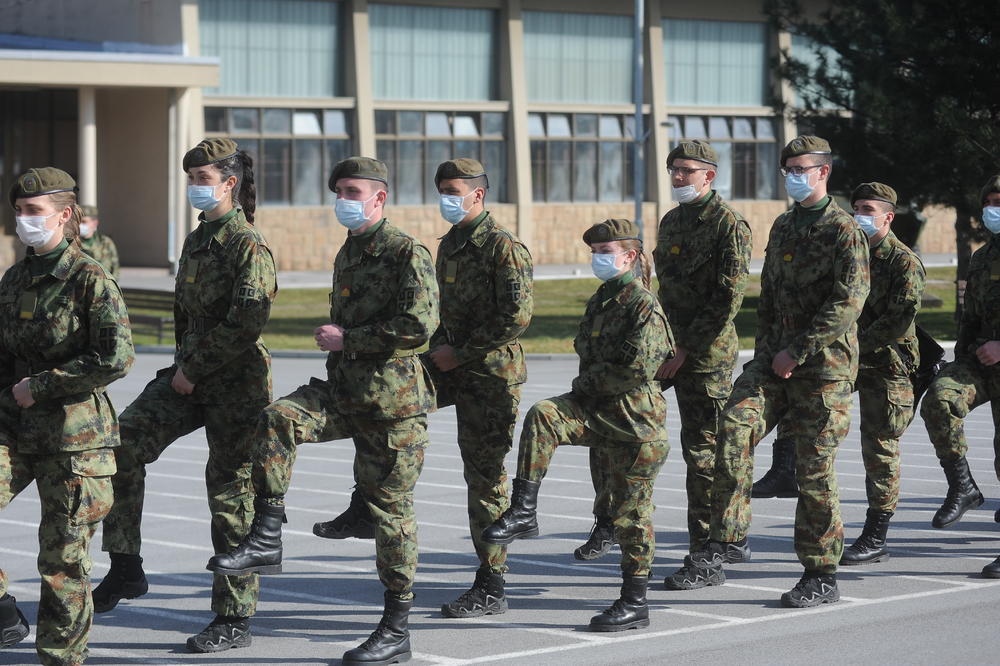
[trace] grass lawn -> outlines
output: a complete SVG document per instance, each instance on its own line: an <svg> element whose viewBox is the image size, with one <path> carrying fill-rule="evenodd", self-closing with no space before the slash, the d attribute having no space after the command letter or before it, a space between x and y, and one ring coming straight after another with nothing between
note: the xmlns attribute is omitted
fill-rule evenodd
<svg viewBox="0 0 1000 666"><path fill-rule="evenodd" d="M586 302L599 285L595 277L569 280L545 280L535 282L535 311L532 323L521 340L528 353L573 353L572 342ZM264 332L264 339L269 348L316 350L311 332L318 326L328 322L328 289L282 289L272 308L271 318ZM926 292L941 299L942 306L921 310L917 321L939 340L952 340L955 336L954 312L955 294L954 289L955 267L929 268ZM756 307L759 295L759 277L751 276L742 308L736 319L741 348L753 348ZM136 343L151 344L156 341L148 336L136 335Z"/></svg>

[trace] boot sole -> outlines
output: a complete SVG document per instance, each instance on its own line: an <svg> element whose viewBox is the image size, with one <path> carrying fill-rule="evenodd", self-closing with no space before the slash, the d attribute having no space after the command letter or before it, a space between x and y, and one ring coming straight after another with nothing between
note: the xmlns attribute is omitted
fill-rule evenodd
<svg viewBox="0 0 1000 666"><path fill-rule="evenodd" d="M537 526L535 529L520 532L504 539L491 539L483 537L483 542L495 545L508 545L515 540L529 538L538 536L539 532Z"/></svg>
<svg viewBox="0 0 1000 666"><path fill-rule="evenodd" d="M589 561L599 559L609 554L612 548L610 545L606 548L599 551L593 551L593 550L585 552L577 548L574 552L574 556L576 560L585 561Z"/></svg>
<svg viewBox="0 0 1000 666"><path fill-rule="evenodd" d="M345 665L349 665L353 664L367 666L378 666L397 663L402 663L410 661L412 657L412 653L408 651L386 659L373 661L367 660L357 660L344 658L341 663Z"/></svg>
<svg viewBox="0 0 1000 666"><path fill-rule="evenodd" d="M781 599L781 605L787 608L809 608L819 606L825 604L839 602L840 598L839 593L833 598L825 598L803 602L796 601L788 599L783 595Z"/></svg>
<svg viewBox="0 0 1000 666"><path fill-rule="evenodd" d="M0 648L7 648L19 643L30 634L30 628L24 624L19 624L5 629L0 637ZM19 618L24 621L23 614Z"/></svg>
<svg viewBox="0 0 1000 666"><path fill-rule="evenodd" d="M340 540L349 538L353 538L365 540L375 540L374 528L369 532L360 533L341 531L332 531L322 527L323 523L315 523L312 531L315 536L322 538L336 540Z"/></svg>
<svg viewBox="0 0 1000 666"><path fill-rule="evenodd" d="M939 524L934 520L931 521L931 526L940 529L944 529L960 521L967 511L980 507L985 503L984 497L980 496L977 501L970 504L958 514L955 518L948 522Z"/></svg>
<svg viewBox="0 0 1000 666"><path fill-rule="evenodd" d="M216 568L206 567L206 569L220 575L237 576L246 575L252 573L256 573L260 575L277 574L283 573L281 563L273 565L265 565L245 568L238 570L219 567Z"/></svg>
<svg viewBox="0 0 1000 666"><path fill-rule="evenodd" d="M148 591L148 581L142 587L135 590L131 590L119 595L114 595L108 599L107 603L100 603L95 599L93 600L95 613L103 613L113 610L122 599L135 599L145 595Z"/></svg>
<svg viewBox="0 0 1000 666"><path fill-rule="evenodd" d="M186 646L189 652L196 653L211 653L222 652L231 649L250 647L253 637L248 635L240 638L233 642L225 645L215 646L199 646L190 639L187 641Z"/></svg>
<svg viewBox="0 0 1000 666"><path fill-rule="evenodd" d="M451 610L446 604L442 605L441 612L444 617L455 619L462 619L503 614L508 611L508 607L505 602L502 606L498 606L466 613L461 613Z"/></svg>
<svg viewBox="0 0 1000 666"><path fill-rule="evenodd" d="M873 564L889 560L890 558L889 552L884 554L870 559L860 560L847 560L842 558L840 562L840 566L856 566Z"/></svg>
<svg viewBox="0 0 1000 666"><path fill-rule="evenodd" d="M595 632L617 632L641 628L648 627L650 623L648 618L634 621L626 624L618 625L589 625L589 630Z"/></svg>

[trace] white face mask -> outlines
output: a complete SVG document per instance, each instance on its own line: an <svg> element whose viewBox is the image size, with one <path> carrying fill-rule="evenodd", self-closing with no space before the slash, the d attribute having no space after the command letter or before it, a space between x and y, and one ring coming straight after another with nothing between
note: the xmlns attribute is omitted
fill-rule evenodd
<svg viewBox="0 0 1000 666"><path fill-rule="evenodd" d="M93 234L95 230L92 224L84 223L80 225L79 230L80 236L85 239L90 238Z"/></svg>
<svg viewBox="0 0 1000 666"><path fill-rule="evenodd" d="M55 233L56 229L46 229L46 221L59 213L54 213L47 216L16 216L16 231L19 238L24 244L37 249L46 245L51 239Z"/></svg>
<svg viewBox="0 0 1000 666"><path fill-rule="evenodd" d="M356 230L365 225L369 220L369 215L364 214L368 203L372 201L378 196L377 191L372 197L363 201L338 198L335 202L335 214L340 224L352 231Z"/></svg>
<svg viewBox="0 0 1000 666"><path fill-rule="evenodd" d="M700 196L701 192L696 189L694 185L688 185L678 188L676 187L672 188L673 199L682 204L694 201Z"/></svg>

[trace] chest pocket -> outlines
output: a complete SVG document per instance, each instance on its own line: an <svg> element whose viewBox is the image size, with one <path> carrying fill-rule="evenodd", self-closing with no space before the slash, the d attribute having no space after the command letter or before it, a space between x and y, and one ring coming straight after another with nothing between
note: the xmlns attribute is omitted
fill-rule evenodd
<svg viewBox="0 0 1000 666"><path fill-rule="evenodd" d="M331 318L334 323L348 327L363 325L382 313L389 312L394 304L396 283L386 278L388 270L376 271L363 260L359 263L338 269L332 296Z"/></svg>
<svg viewBox="0 0 1000 666"><path fill-rule="evenodd" d="M223 318L231 302L234 277L232 269L226 259L224 248L214 244L207 249L195 252L182 263L177 280L177 291L180 303L190 314L211 316Z"/></svg>
<svg viewBox="0 0 1000 666"><path fill-rule="evenodd" d="M60 295L44 304L40 301L34 308L34 317L30 320L20 320L25 322L25 332L30 336L31 344L37 348L57 348L71 345L74 339L83 334L83 322L80 314L74 306L73 302L68 296Z"/></svg>

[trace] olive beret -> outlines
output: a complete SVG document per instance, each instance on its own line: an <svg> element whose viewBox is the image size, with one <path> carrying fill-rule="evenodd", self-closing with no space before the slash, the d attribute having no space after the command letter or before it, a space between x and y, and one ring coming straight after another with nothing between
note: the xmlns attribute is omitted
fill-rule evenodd
<svg viewBox="0 0 1000 666"><path fill-rule="evenodd" d="M355 178L379 181L388 185L388 170L384 163L376 159L358 156L353 156L338 162L333 168L328 183L329 190L334 191L337 181L342 178Z"/></svg>
<svg viewBox="0 0 1000 666"><path fill-rule="evenodd" d="M85 205L81 207L83 217L92 217L96 218L99 217L98 208L92 205Z"/></svg>
<svg viewBox="0 0 1000 666"><path fill-rule="evenodd" d="M980 202L981 204L985 202L988 195L995 192L1000 192L1000 174L997 174L989 179L980 192Z"/></svg>
<svg viewBox="0 0 1000 666"><path fill-rule="evenodd" d="M790 141L782 150L780 156L780 163L783 167L788 158L809 154L828 155L832 153L831 147L827 140L816 136L808 135L801 135Z"/></svg>
<svg viewBox="0 0 1000 666"><path fill-rule="evenodd" d="M858 185L852 192L851 201L852 206L857 200L873 200L885 202L895 206L897 202L897 194L895 190L887 185L876 182L870 182Z"/></svg>
<svg viewBox="0 0 1000 666"><path fill-rule="evenodd" d="M637 226L631 221L627 219L609 219L592 226L584 232L583 237L584 244L591 245L594 243L628 240L637 240L639 239Z"/></svg>
<svg viewBox="0 0 1000 666"><path fill-rule="evenodd" d="M43 195L61 192L73 191L77 190L75 180L67 173L55 167L30 168L18 178L11 187L9 194L9 201L13 208L16 198L30 198Z"/></svg>
<svg viewBox="0 0 1000 666"><path fill-rule="evenodd" d="M484 177L487 175L485 169L479 161L469 158L456 158L442 163L438 166L434 181L437 186L442 180L455 179L464 179Z"/></svg>
<svg viewBox="0 0 1000 666"><path fill-rule="evenodd" d="M183 170L215 163L234 156L239 150L237 143L229 138L206 138L184 155L182 162Z"/></svg>
<svg viewBox="0 0 1000 666"><path fill-rule="evenodd" d="M718 157L715 151L708 142L699 139L682 141L673 149L668 154L666 161L668 167L672 165L673 160L678 159L688 159L700 161L718 167Z"/></svg>

